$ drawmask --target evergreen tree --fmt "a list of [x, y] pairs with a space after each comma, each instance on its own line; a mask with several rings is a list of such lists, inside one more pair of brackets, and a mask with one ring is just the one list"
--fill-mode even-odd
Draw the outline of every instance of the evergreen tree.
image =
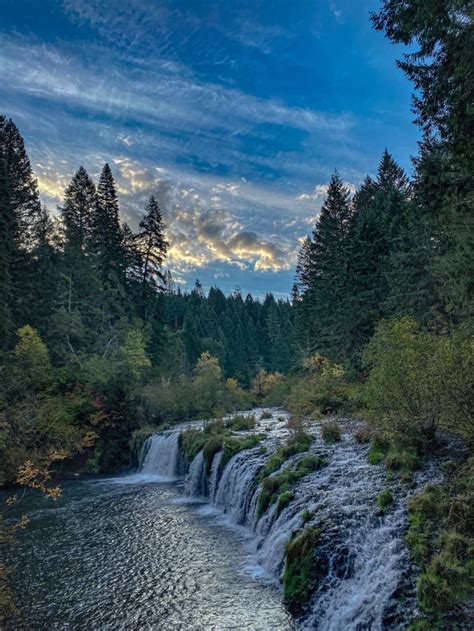
[[64, 273], [66, 285], [63, 294], [63, 303], [68, 313], [75, 310], [80, 311], [92, 327], [92, 314], [95, 310], [94, 304], [100, 285], [93, 258], [94, 246], [93, 238], [94, 224], [94, 216], [96, 205], [96, 192], [95, 185], [82, 165], [75, 174], [65, 191], [63, 204], [60, 209], [64, 232]]
[[336, 171], [331, 178], [326, 199], [323, 205], [313, 233], [310, 251], [306, 265], [306, 275], [308, 279], [308, 288], [305, 294], [302, 307], [304, 316], [307, 320], [313, 348], [330, 355], [338, 354], [337, 350], [340, 340], [339, 322], [345, 290], [347, 286], [349, 257], [348, 256], [348, 237], [352, 214], [349, 192]]
[[0, 313], [1, 346], [5, 349], [11, 344], [14, 329], [24, 323], [25, 307], [32, 303], [29, 283], [30, 261], [30, 251], [34, 245], [35, 231], [41, 212], [37, 186], [25, 148], [23, 139], [13, 121], [0, 115], [0, 246], [1, 250], [0, 263], [2, 274], [0, 278], [0, 288], [3, 304]]
[[165, 225], [157, 202], [152, 194], [147, 204], [145, 210], [145, 215], [139, 225], [140, 230], [137, 236], [137, 241], [142, 259], [141, 286], [141, 314], [143, 319], [146, 320], [149, 314], [150, 303], [157, 291], [163, 291], [165, 287], [165, 276], [163, 270], [163, 265], [165, 260], [168, 247], [168, 243], [165, 238]]
[[[441, 245], [436, 255], [433, 268], [449, 311], [455, 320], [460, 320], [473, 312], [474, 290], [473, 196], [474, 182], [474, 111], [472, 107], [474, 92], [472, 53], [473, 44], [472, 3], [468, 0], [448, 0], [444, 2], [424, 2], [420, 0], [384, 0], [382, 9], [371, 16], [375, 28], [384, 31], [392, 42], [405, 44], [415, 48], [397, 64], [413, 82], [417, 91], [414, 101], [414, 107], [425, 137], [416, 169], [425, 177], [430, 173], [430, 184], [424, 185], [425, 193], [430, 189], [428, 203], [436, 214], [436, 232], [433, 236]], [[436, 178], [440, 186], [432, 186], [435, 182]], [[433, 205], [433, 194], [437, 199]], [[441, 159], [443, 166], [439, 169]]]
[[116, 319], [122, 315], [125, 296], [125, 279], [126, 257], [119, 217], [119, 207], [115, 184], [109, 164], [105, 164], [101, 173], [97, 189], [97, 198], [93, 224], [93, 240], [97, 266], [103, 289], [103, 302], [102, 307], [105, 318]]

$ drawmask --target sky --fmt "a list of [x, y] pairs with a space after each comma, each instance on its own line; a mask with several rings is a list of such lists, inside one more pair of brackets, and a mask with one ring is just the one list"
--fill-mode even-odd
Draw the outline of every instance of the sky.
[[379, 8], [379, 0], [121, 0], [2, 0], [0, 8], [0, 111], [14, 120], [24, 137], [43, 201], [56, 214], [65, 186], [81, 164], [96, 181], [104, 162], [108, 162], [116, 179], [122, 216], [135, 229], [151, 193], [158, 198], [165, 218], [170, 245], [168, 263], [177, 284], [190, 288], [198, 277], [206, 289], [214, 284], [231, 293], [237, 286], [260, 297], [268, 291], [283, 297], [290, 293], [298, 247], [314, 225], [334, 168], [353, 191], [367, 174], [374, 174], [385, 146], [408, 172], [420, 138], [411, 113], [411, 86], [394, 63], [403, 53], [370, 27], [369, 13]]

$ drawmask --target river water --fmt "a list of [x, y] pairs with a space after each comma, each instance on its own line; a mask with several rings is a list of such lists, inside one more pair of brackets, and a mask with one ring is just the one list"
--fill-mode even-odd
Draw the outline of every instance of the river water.
[[151, 476], [131, 476], [119, 478], [70, 482], [63, 484], [63, 496], [55, 503], [45, 498], [33, 498], [22, 503], [22, 509], [28, 512], [31, 522], [13, 549], [14, 558], [10, 559], [16, 566], [14, 577], [21, 618], [10, 625], [9, 629], [157, 629], [204, 629], [293, 629], [292, 622], [281, 602], [281, 591], [256, 565], [249, 533], [244, 528], [232, 527], [206, 505], [183, 497], [180, 483], [158, 482]]

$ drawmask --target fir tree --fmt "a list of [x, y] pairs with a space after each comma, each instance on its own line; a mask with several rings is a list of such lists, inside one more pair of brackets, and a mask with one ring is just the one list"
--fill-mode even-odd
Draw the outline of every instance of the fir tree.
[[125, 285], [126, 254], [124, 249], [123, 238], [119, 217], [119, 207], [115, 184], [109, 164], [105, 164], [101, 173], [97, 189], [97, 198], [93, 226], [93, 240], [96, 258], [96, 262], [103, 288], [103, 307], [104, 316], [115, 319], [121, 315], [124, 301]]
[[63, 304], [69, 313], [75, 310], [79, 311], [90, 320], [91, 314], [95, 309], [94, 302], [100, 286], [93, 259], [94, 245], [93, 241], [94, 219], [96, 204], [96, 192], [95, 185], [82, 165], [75, 174], [65, 191], [63, 204], [60, 209], [64, 232], [64, 265], [65, 287], [63, 293]]
[[137, 240], [142, 258], [141, 289], [141, 314], [144, 320], [147, 319], [150, 303], [156, 291], [163, 291], [165, 286], [165, 277], [163, 271], [163, 266], [166, 256], [168, 244], [165, 238], [165, 225], [157, 202], [153, 195], [151, 196], [145, 208], [145, 215], [139, 225], [140, 230], [137, 236]]

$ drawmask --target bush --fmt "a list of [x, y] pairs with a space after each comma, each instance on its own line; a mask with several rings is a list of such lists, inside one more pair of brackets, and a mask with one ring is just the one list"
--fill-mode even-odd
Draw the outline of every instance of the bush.
[[308, 601], [314, 586], [315, 570], [316, 569], [314, 552], [320, 536], [320, 529], [317, 527], [309, 527], [297, 533], [287, 545], [285, 552], [285, 564], [283, 578], [284, 600], [291, 613], [299, 613]]
[[474, 424], [472, 414], [474, 407], [474, 389], [472, 385], [472, 375], [474, 371], [474, 339], [456, 331], [452, 336], [438, 336], [421, 331], [419, 325], [411, 318], [405, 317], [397, 320], [380, 322], [364, 353], [364, 359], [369, 369], [369, 376], [364, 389], [364, 398], [368, 413], [375, 425], [399, 437], [420, 449], [426, 449], [434, 441], [436, 429], [440, 427], [459, 433], [471, 443], [474, 439]]
[[417, 470], [420, 466], [420, 459], [415, 450], [408, 448], [401, 448], [391, 447], [385, 457], [385, 466], [392, 471], [400, 471], [405, 474]]
[[272, 414], [270, 411], [266, 410], [265, 410], [261, 413], [260, 420], [270, 419], [272, 418]]
[[330, 422], [324, 424], [321, 431], [324, 442], [329, 443], [333, 443], [337, 442], [341, 440], [341, 432], [340, 428], [338, 424], [334, 422]]
[[351, 388], [347, 382], [342, 367], [316, 353], [304, 360], [304, 367], [306, 371], [306, 376], [293, 382], [287, 398], [286, 405], [289, 411], [294, 414], [300, 416], [316, 415], [318, 416], [336, 413], [351, 409]]
[[370, 442], [372, 438], [372, 433], [369, 428], [365, 427], [360, 427], [354, 434], [355, 441], [361, 444], [370, 443]]

